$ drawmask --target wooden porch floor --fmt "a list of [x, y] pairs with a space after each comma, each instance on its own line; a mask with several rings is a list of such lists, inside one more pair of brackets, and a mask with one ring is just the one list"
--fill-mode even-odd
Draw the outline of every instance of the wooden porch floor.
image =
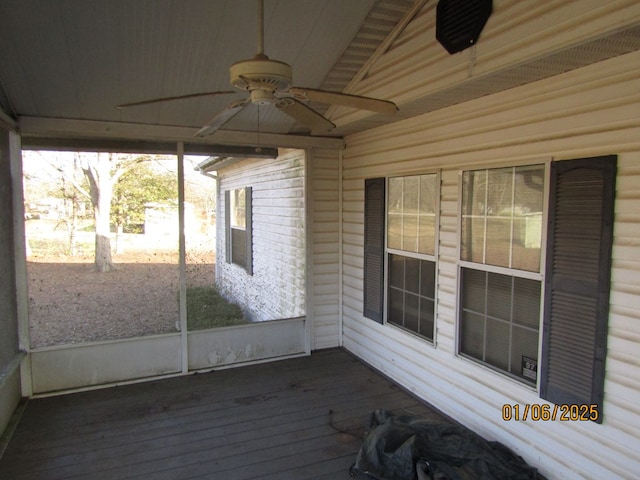
[[316, 352], [308, 357], [55, 397], [35, 399], [29, 402], [0, 463], [0, 479], [15, 480], [91, 479], [96, 480], [137, 479], [169, 480], [198, 479], [346, 479], [361, 443], [369, 413], [379, 408], [443, 419], [439, 414], [341, 349]]

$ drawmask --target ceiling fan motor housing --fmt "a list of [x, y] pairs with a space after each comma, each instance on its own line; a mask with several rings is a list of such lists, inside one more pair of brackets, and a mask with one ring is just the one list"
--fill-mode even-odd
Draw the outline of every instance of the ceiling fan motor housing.
[[[237, 62], [230, 67], [230, 81], [231, 85], [238, 89], [252, 91], [252, 102], [257, 103], [266, 102], [267, 99], [271, 99], [274, 92], [286, 91], [292, 86], [292, 70], [289, 64], [275, 60], [272, 60], [263, 55], [254, 57], [253, 59]], [[256, 96], [254, 101], [254, 91]]]

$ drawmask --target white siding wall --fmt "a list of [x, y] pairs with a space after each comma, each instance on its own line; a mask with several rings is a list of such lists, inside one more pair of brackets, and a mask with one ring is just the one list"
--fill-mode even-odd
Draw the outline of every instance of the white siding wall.
[[[640, 52], [635, 52], [541, 81], [346, 138], [343, 173], [343, 340], [344, 346], [421, 397], [484, 436], [505, 443], [551, 478], [637, 478], [640, 467], [640, 309], [640, 137]], [[501, 417], [501, 405], [543, 403], [535, 390], [456, 355], [458, 213], [458, 175], [461, 168], [526, 163], [550, 159], [559, 160], [617, 153], [619, 164], [615, 220], [611, 303], [605, 385], [604, 422], [504, 422]], [[365, 319], [362, 314], [364, 178], [440, 170], [441, 174], [441, 210], [437, 285], [438, 317], [435, 347], [401, 330]], [[631, 2], [595, 2], [612, 15], [617, 15], [609, 5]], [[410, 83], [387, 87], [393, 93]], [[594, 2], [576, 2], [593, 9]], [[529, 16], [517, 8], [523, 22]], [[638, 7], [625, 15], [639, 15]], [[516, 2], [496, 2], [498, 13], [501, 5]], [[557, 6], [566, 2], [542, 2]], [[411, 45], [418, 50], [417, 40]], [[574, 20], [565, 18], [565, 25]]]
[[220, 180], [218, 200], [221, 207], [218, 212], [224, 212], [224, 194], [226, 190], [251, 186], [253, 199], [253, 275], [248, 275], [243, 268], [225, 262], [225, 223], [224, 214], [219, 216], [217, 234], [217, 284], [222, 294], [236, 302], [256, 321], [297, 317], [305, 315], [306, 261], [305, 220], [305, 153], [299, 149], [284, 153], [275, 160], [261, 159], [247, 159], [219, 171]]
[[312, 260], [311, 273], [312, 282], [310, 303], [311, 307], [308, 318], [312, 319], [312, 348], [317, 349], [333, 347], [340, 345], [339, 300], [339, 220], [340, 152], [333, 150], [313, 150], [311, 154], [309, 174], [311, 221], [311, 247], [310, 256]]

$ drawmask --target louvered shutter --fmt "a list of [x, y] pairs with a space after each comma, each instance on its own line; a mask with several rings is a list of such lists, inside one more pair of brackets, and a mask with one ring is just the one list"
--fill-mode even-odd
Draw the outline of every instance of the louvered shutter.
[[381, 178], [365, 179], [364, 241], [364, 296], [363, 300], [364, 306], [364, 316], [381, 323], [383, 322], [384, 272], [385, 197], [385, 179]]
[[604, 392], [604, 369], [608, 318], [616, 167], [616, 156], [552, 162], [547, 253], [544, 326], [542, 360], [541, 397], [557, 404], [596, 404], [601, 408]]

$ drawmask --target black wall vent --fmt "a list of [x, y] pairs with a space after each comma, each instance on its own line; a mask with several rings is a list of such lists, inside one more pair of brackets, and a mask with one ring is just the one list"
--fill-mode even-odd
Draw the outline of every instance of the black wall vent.
[[437, 6], [436, 19], [436, 38], [450, 54], [459, 52], [475, 44], [479, 38], [480, 34], [492, 12], [492, 0], [440, 0]]

